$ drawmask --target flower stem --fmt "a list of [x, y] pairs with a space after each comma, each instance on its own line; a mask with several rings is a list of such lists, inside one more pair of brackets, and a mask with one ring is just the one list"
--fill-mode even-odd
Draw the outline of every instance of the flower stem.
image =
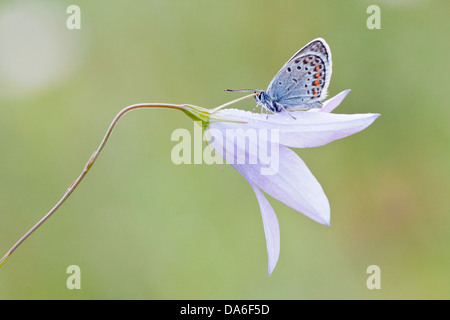
[[[174, 109], [189, 112], [187, 105], [162, 104], [156, 103], [147, 103], [143, 104], [137, 104], [129, 106], [119, 112], [110, 125], [102, 141], [96, 151], [92, 154], [78, 178], [71, 184], [62, 197], [50, 211], [37, 223], [17, 241], [14, 245], [0, 260], [0, 265], [1, 267], [8, 257], [37, 229], [47, 220], [51, 217], [54, 212], [63, 204], [84, 178], [96, 160], [106, 144], [112, 132], [120, 119], [127, 113], [136, 109], [155, 108], [159, 108]], [[196, 108], [195, 106], [190, 106]]]
[[215, 112], [224, 107], [255, 95], [254, 93], [222, 105], [214, 109], [208, 109], [192, 105], [185, 104], [181, 105], [170, 104], [150, 103], [135, 104], [122, 109], [113, 120], [98, 148], [93, 153], [86, 164], [82, 172], [76, 180], [71, 184], [62, 197], [50, 211], [16, 242], [12, 247], [0, 260], [0, 266], [2, 266], [9, 256], [37, 229], [52, 216], [55, 211], [63, 204], [81, 182], [91, 168], [106, 144], [112, 132], [121, 118], [126, 114], [131, 111], [139, 109], [154, 108], [158, 108], [173, 109], [182, 111], [194, 120], [199, 120], [207, 124], [210, 120], [210, 116]]

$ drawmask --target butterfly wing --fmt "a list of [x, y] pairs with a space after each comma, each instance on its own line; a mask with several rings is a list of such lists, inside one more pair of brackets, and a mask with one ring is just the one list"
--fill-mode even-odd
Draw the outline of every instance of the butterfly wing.
[[332, 70], [331, 53], [328, 44], [322, 38], [317, 38], [309, 43], [297, 52], [279, 71], [268, 86], [267, 93], [270, 99], [283, 106], [284, 108], [292, 110], [305, 110], [307, 109], [321, 107], [320, 101], [326, 98], [328, 88], [330, 81]]

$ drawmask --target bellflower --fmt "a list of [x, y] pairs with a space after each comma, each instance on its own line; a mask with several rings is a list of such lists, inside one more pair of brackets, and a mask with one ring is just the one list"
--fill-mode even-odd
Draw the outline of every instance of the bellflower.
[[[303, 148], [320, 146], [363, 130], [371, 124], [379, 115], [375, 114], [354, 114], [348, 115], [331, 113], [342, 101], [349, 92], [349, 89], [326, 101], [320, 109], [295, 112], [295, 117], [284, 112], [267, 115], [232, 109], [223, 108], [242, 100], [255, 96], [255, 93], [235, 100], [213, 109], [209, 109], [187, 104], [179, 105], [160, 103], [142, 103], [129, 106], [121, 110], [113, 120], [99, 146], [92, 154], [78, 178], [72, 183], [55, 206], [27, 232], [22, 236], [0, 260], [0, 265], [33, 233], [58, 210], [84, 178], [100, 154], [120, 119], [129, 112], [137, 109], [162, 108], [182, 111], [192, 119], [200, 122], [205, 130], [205, 137], [209, 135], [211, 142], [203, 155], [208, 157], [208, 163], [220, 163], [220, 156], [235, 168], [250, 184], [255, 193], [261, 211], [268, 253], [268, 273], [272, 273], [278, 261], [280, 249], [280, 234], [278, 221], [273, 209], [265, 197], [264, 192], [321, 224], [330, 225], [330, 207], [326, 196], [321, 186], [298, 155], [289, 148]], [[214, 158], [209, 156], [214, 153]]]
[[[330, 225], [330, 208], [328, 200], [321, 186], [305, 164], [296, 153], [289, 148], [304, 148], [321, 146], [338, 139], [346, 137], [362, 130], [371, 124], [380, 114], [335, 114], [331, 113], [342, 101], [350, 90], [346, 90], [326, 101], [320, 110], [295, 112], [295, 118], [284, 112], [267, 115], [234, 109], [225, 109], [219, 110], [212, 114], [206, 126], [208, 130], [213, 148], [249, 182], [256, 195], [261, 211], [268, 253], [268, 274], [272, 273], [278, 261], [280, 249], [280, 235], [279, 224], [275, 213], [262, 191], [321, 224]], [[256, 139], [249, 139], [251, 129], [260, 134]], [[246, 144], [237, 142], [247, 138]], [[274, 170], [268, 170], [269, 165]], [[235, 133], [230, 136], [229, 132]]]

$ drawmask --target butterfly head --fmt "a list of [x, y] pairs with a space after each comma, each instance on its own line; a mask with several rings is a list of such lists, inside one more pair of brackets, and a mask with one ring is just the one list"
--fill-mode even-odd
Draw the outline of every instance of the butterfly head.
[[238, 92], [254, 92], [255, 94], [254, 98], [258, 106], [260, 105], [267, 110], [269, 110], [273, 112], [278, 112], [281, 110], [278, 104], [272, 99], [270, 97], [265, 91], [256, 89], [244, 89], [234, 90], [226, 89], [226, 91], [233, 92], [237, 91]]
[[254, 98], [258, 105], [259, 104], [260, 104], [264, 106], [270, 105], [271, 100], [265, 91], [259, 90], [255, 90], [255, 93], [257, 93], [254, 97]]

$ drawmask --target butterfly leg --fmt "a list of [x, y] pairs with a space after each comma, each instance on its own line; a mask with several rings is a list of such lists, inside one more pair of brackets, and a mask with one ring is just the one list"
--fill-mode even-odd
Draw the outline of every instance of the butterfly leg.
[[[258, 103], [257, 104], [255, 107], [256, 108], [253, 108], [251, 112], [253, 112], [262, 104]], [[261, 114], [262, 112], [262, 106], [261, 108]]]
[[266, 119], [268, 119], [268, 116], [271, 114], [276, 114], [276, 112], [268, 109], [265, 109], [266, 113]]
[[288, 110], [288, 109], [281, 105], [282, 109], [288, 113], [295, 121], [296, 119]]

